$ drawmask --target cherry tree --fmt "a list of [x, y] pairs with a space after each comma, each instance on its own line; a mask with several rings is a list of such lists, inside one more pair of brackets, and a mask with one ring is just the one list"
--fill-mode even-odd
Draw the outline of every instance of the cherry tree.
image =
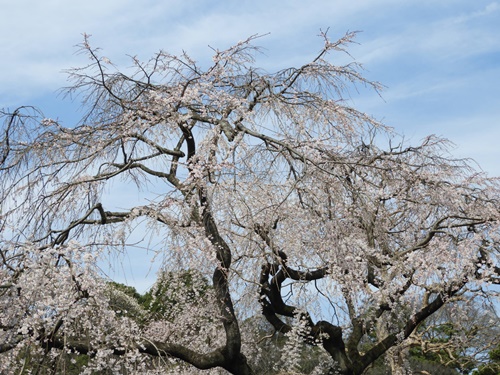
[[[0, 249], [0, 371], [22, 371], [29, 357], [57, 365], [61, 356], [73, 353], [87, 357], [84, 373], [105, 370], [129, 373], [224, 371], [234, 374], [252, 374], [259, 359], [258, 343], [286, 334], [288, 342], [273, 367], [295, 372], [301, 345], [320, 347], [325, 360], [315, 373], [361, 374], [378, 358], [385, 355], [393, 361], [395, 371], [405, 371], [395, 363], [422, 323], [446, 305], [460, 318], [459, 302], [477, 299], [493, 302], [500, 283], [499, 248], [499, 183], [474, 169], [469, 161], [452, 158], [447, 140], [431, 136], [412, 146], [384, 125], [352, 107], [349, 91], [363, 85], [379, 91], [381, 86], [365, 79], [357, 62], [335, 65], [332, 61], [354, 40], [353, 32], [334, 42], [322, 33], [323, 48], [303, 66], [270, 73], [255, 66], [257, 35], [213, 55], [211, 64], [200, 64], [185, 53], [178, 56], [161, 51], [146, 63], [132, 57], [134, 70], [124, 74], [85, 39], [80, 49], [91, 59], [87, 66], [70, 70], [71, 94], [80, 95], [88, 112], [77, 126], [65, 127], [30, 106], [2, 112], [0, 143], [1, 240]], [[109, 281], [99, 267], [103, 259], [127, 248], [136, 237], [149, 238], [161, 255], [162, 273], [172, 278], [191, 272], [205, 282], [193, 281], [185, 307], [176, 313], [152, 314], [129, 300], [133, 315], [114, 308]], [[259, 337], [243, 324], [250, 316], [261, 315], [275, 334]], [[141, 199], [111, 206], [107, 199], [123, 188]], [[158, 288], [154, 294], [175, 293]]]

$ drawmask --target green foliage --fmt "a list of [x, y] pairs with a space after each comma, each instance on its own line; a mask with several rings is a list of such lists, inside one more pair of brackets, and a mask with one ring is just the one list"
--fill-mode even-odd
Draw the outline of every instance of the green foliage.
[[114, 289], [122, 292], [131, 297], [135, 299], [140, 303], [142, 304], [142, 302], [144, 298], [144, 296], [137, 292], [136, 288], [134, 287], [123, 284], [116, 282], [112, 281], [107, 284], [110, 286]]
[[260, 315], [256, 315], [246, 319], [242, 323], [242, 330], [251, 338], [249, 342], [252, 352], [248, 357], [255, 375], [277, 375], [300, 374], [323, 374], [323, 372], [319, 372], [318, 367], [327, 368], [329, 363], [329, 357], [321, 345], [299, 345], [299, 356], [297, 365], [292, 372], [287, 372], [283, 370], [285, 368], [284, 361], [290, 353], [286, 349], [290, 339], [287, 335], [275, 331], [273, 327]]
[[168, 320], [172, 320], [181, 313], [188, 304], [198, 303], [206, 294], [210, 287], [207, 279], [200, 274], [192, 270], [187, 270], [180, 273], [167, 272], [161, 273], [154, 287], [146, 293], [139, 299], [142, 306], [149, 312], [155, 316], [159, 316]]
[[409, 362], [411, 368], [416, 374], [420, 373], [424, 373], [444, 375], [456, 375], [463, 373], [455, 368], [448, 366], [442, 364], [434, 361], [428, 361], [420, 359], [410, 358]]
[[[173, 318], [185, 308], [188, 303], [195, 303], [197, 299], [204, 296], [210, 287], [207, 279], [193, 271], [185, 271], [180, 273], [161, 273], [154, 287], [144, 294], [140, 294], [134, 287], [115, 282], [109, 282], [107, 291], [110, 305], [119, 317], [127, 317], [133, 319], [139, 324], [143, 324], [153, 317]], [[31, 349], [27, 348], [19, 359], [20, 368], [24, 368], [20, 374], [36, 373], [40, 375], [47, 374], [62, 373], [70, 375], [80, 373], [88, 363], [89, 359], [87, 355], [68, 353], [63, 354], [54, 359], [42, 353], [32, 353]]]
[[[451, 353], [443, 348], [436, 350], [428, 350], [420, 346], [410, 348], [410, 353], [411, 357], [417, 360], [435, 363], [447, 363], [453, 360], [451, 356], [452, 354], [456, 359], [457, 353]], [[448, 343], [456, 332], [452, 323], [445, 323], [429, 328], [428, 341], [429, 344]]]
[[206, 294], [210, 287], [207, 279], [195, 271], [189, 270], [179, 272], [164, 272], [159, 275], [157, 281], [153, 287], [144, 294], [139, 294], [134, 287], [114, 282], [108, 282], [110, 304], [118, 316], [126, 316], [131, 318], [140, 323], [142, 323], [149, 319], [160, 317], [172, 321], [190, 304], [195, 304], [200, 302]]
[[[464, 332], [459, 332], [453, 322], [447, 321], [443, 323], [429, 326], [422, 325], [421, 329], [425, 330], [423, 337], [427, 342], [422, 346], [415, 346], [410, 349], [410, 356], [414, 364], [418, 366], [429, 365], [439, 368], [440, 373], [446, 372], [452, 374], [468, 374], [474, 367], [474, 360], [465, 353], [465, 348], [459, 348], [455, 345], [451, 345], [456, 336]], [[476, 333], [468, 332], [472, 336]]]
[[496, 348], [492, 349], [489, 353], [489, 362], [485, 364], [480, 366], [477, 370], [473, 372], [473, 375], [500, 375], [500, 342]]
[[139, 323], [145, 322], [146, 317], [146, 311], [144, 308], [144, 296], [138, 293], [134, 287], [129, 286], [115, 282], [109, 282], [107, 291], [110, 307], [114, 310], [118, 317], [127, 317], [132, 319]]
[[[86, 355], [71, 353], [63, 353], [55, 357], [51, 357], [50, 352], [33, 352], [32, 348], [29, 347], [20, 353], [19, 360], [19, 365], [16, 374], [23, 375], [33, 374], [44, 375], [60, 374], [73, 375], [80, 374], [83, 369], [88, 363], [89, 357]], [[17, 369], [12, 369], [13, 373]]]
[[500, 365], [500, 344], [498, 344], [497, 348], [493, 349], [489, 354], [490, 360], [494, 362], [498, 362]]

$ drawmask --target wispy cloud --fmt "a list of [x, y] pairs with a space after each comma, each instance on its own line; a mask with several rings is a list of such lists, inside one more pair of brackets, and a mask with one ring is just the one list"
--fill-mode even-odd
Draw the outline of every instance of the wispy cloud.
[[[467, 106], [474, 112], [486, 110], [484, 103], [500, 93], [492, 83], [500, 78], [500, 46], [498, 42], [500, 2], [458, 0], [437, 2], [433, 1], [361, 0], [356, 2], [312, 0], [306, 4], [300, 0], [282, 2], [261, 0], [232, 2], [193, 0], [188, 2], [180, 0], [154, 1], [110, 0], [106, 1], [90, 0], [83, 2], [19, 0], [5, 3], [2, 10], [3, 19], [0, 25], [0, 43], [5, 51], [0, 62], [0, 107], [16, 105], [44, 97], [44, 102], [56, 99], [55, 91], [67, 82], [62, 70], [86, 63], [85, 58], [74, 53], [84, 31], [93, 35], [92, 44], [104, 48], [104, 53], [120, 64], [128, 66], [127, 53], [146, 59], [157, 50], [163, 49], [176, 53], [185, 50], [196, 58], [208, 58], [211, 52], [208, 46], [223, 48], [252, 34], [271, 33], [259, 41], [265, 48], [262, 64], [272, 69], [301, 64], [321, 48], [321, 41], [315, 37], [319, 30], [330, 26], [332, 37], [339, 36], [348, 30], [365, 30], [358, 38], [362, 45], [352, 47], [352, 54], [368, 68], [368, 76], [389, 86], [384, 95], [387, 104], [381, 106], [377, 96], [359, 99], [370, 108], [387, 108], [388, 114], [376, 114], [380, 117], [401, 118], [405, 116], [396, 108], [408, 108], [440, 118], [450, 115], [451, 97], [462, 114]], [[454, 132], [442, 123], [442, 133]], [[431, 103], [442, 102], [441, 110]]]
[[[361, 26], [359, 22], [346, 22], [350, 18], [355, 19], [365, 17], [372, 13], [374, 6], [372, 1], [349, 2], [312, 0], [305, 5], [303, 1], [295, 0], [285, 2], [271, 1], [208, 2], [199, 0], [186, 1], [170, 0], [159, 2], [154, 1], [110, 0], [106, 1], [90, 0], [83, 2], [18, 0], [3, 5], [2, 13], [4, 18], [0, 24], [0, 43], [6, 52], [0, 63], [0, 95], [19, 97], [31, 90], [35, 93], [50, 84], [56, 86], [64, 81], [64, 76], [58, 72], [82, 62], [74, 55], [75, 45], [82, 41], [81, 33], [93, 34], [93, 42], [115, 58], [125, 63], [124, 54], [136, 54], [145, 59], [160, 48], [177, 53], [185, 50], [197, 57], [210, 55], [209, 45], [220, 49], [251, 35], [272, 33], [263, 43], [265, 47], [273, 47], [273, 56], [281, 55], [280, 59], [292, 59], [305, 53], [314, 53], [316, 49], [307, 51], [319, 30], [332, 26], [334, 34], [339, 35], [347, 30]], [[398, 3], [394, 0], [377, 1], [377, 7], [389, 6]]]

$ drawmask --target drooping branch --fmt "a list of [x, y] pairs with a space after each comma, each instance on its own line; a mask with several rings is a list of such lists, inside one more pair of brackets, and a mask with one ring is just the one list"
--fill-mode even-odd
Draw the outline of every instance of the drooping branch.
[[121, 356], [132, 350], [137, 350], [138, 352], [157, 357], [166, 357], [171, 356], [182, 360], [194, 366], [199, 369], [208, 369], [216, 367], [224, 367], [226, 360], [224, 353], [224, 348], [219, 348], [209, 353], [203, 354], [185, 347], [177, 344], [160, 342], [148, 339], [139, 341], [131, 347], [114, 347], [98, 348], [90, 346], [87, 342], [67, 339], [55, 336], [53, 337], [41, 337], [39, 338], [44, 348], [51, 349], [69, 350], [75, 353], [87, 355], [91, 356], [95, 355], [97, 350], [101, 349], [112, 350], [113, 354], [117, 356]]
[[360, 374], [372, 363], [389, 349], [395, 345], [398, 341], [402, 341], [410, 336], [420, 324], [437, 311], [445, 304], [447, 300], [459, 292], [466, 283], [466, 279], [457, 285], [452, 286], [442, 293], [436, 296], [433, 301], [424, 306], [418, 311], [409, 317], [406, 321], [406, 323], [401, 331], [390, 334], [374, 346], [363, 355], [360, 357], [360, 361], [355, 366], [356, 374]]
[[309, 342], [315, 342], [320, 341], [324, 348], [338, 365], [342, 374], [348, 375], [352, 374], [350, 360], [346, 354], [345, 345], [343, 340], [341, 327], [332, 324], [326, 321], [319, 321], [314, 323], [309, 313], [285, 303], [282, 296], [282, 284], [288, 278], [298, 281], [309, 281], [321, 279], [328, 273], [328, 267], [323, 268], [311, 271], [303, 271], [295, 270], [287, 266], [287, 257], [285, 252], [276, 248], [272, 243], [268, 230], [261, 225], [255, 224], [255, 231], [271, 249], [276, 257], [277, 256], [280, 263], [276, 264], [272, 264], [268, 263], [262, 267], [260, 277], [260, 302], [264, 316], [277, 332], [286, 333], [291, 332], [291, 327], [280, 319], [278, 315], [289, 317], [300, 317], [301, 320], [305, 320], [308, 331], [305, 338]]

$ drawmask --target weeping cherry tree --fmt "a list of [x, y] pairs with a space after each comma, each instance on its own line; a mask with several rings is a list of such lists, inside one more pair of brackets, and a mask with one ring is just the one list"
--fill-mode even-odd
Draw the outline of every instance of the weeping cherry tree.
[[[0, 154], [0, 371], [24, 371], [28, 354], [57, 368], [60, 356], [71, 354], [87, 357], [83, 372], [101, 371], [160, 374], [171, 372], [252, 374], [261, 354], [257, 344], [282, 334], [289, 338], [273, 370], [298, 371], [298, 347], [317, 347], [324, 359], [315, 373], [361, 374], [380, 357], [386, 356], [395, 370], [406, 371], [399, 362], [407, 342], [415, 341], [417, 328], [447, 304], [459, 323], [462, 304], [471, 300], [494, 301], [500, 282], [499, 182], [474, 169], [469, 161], [452, 158], [447, 140], [431, 136], [412, 146], [390, 129], [352, 106], [349, 91], [365, 85], [377, 93], [381, 86], [362, 77], [359, 64], [334, 65], [356, 35], [350, 33], [335, 42], [322, 33], [322, 49], [303, 66], [270, 72], [255, 66], [257, 35], [213, 55], [211, 64], [200, 64], [186, 54], [177, 56], [161, 51], [147, 62], [132, 58], [134, 70], [124, 74], [85, 39], [80, 49], [91, 59], [89, 65], [68, 71], [73, 84], [68, 93], [80, 96], [87, 111], [79, 124], [70, 127], [45, 117], [39, 109], [27, 106], [1, 112]], [[175, 276], [192, 272], [205, 282], [192, 284], [188, 307], [174, 314], [119, 313], [109, 301], [109, 280], [101, 267], [106, 258], [129, 248], [136, 238], [148, 238], [163, 272], [174, 286]], [[261, 336], [250, 333], [242, 322], [258, 314], [274, 334]], [[124, 191], [138, 200], [107, 201]]]

